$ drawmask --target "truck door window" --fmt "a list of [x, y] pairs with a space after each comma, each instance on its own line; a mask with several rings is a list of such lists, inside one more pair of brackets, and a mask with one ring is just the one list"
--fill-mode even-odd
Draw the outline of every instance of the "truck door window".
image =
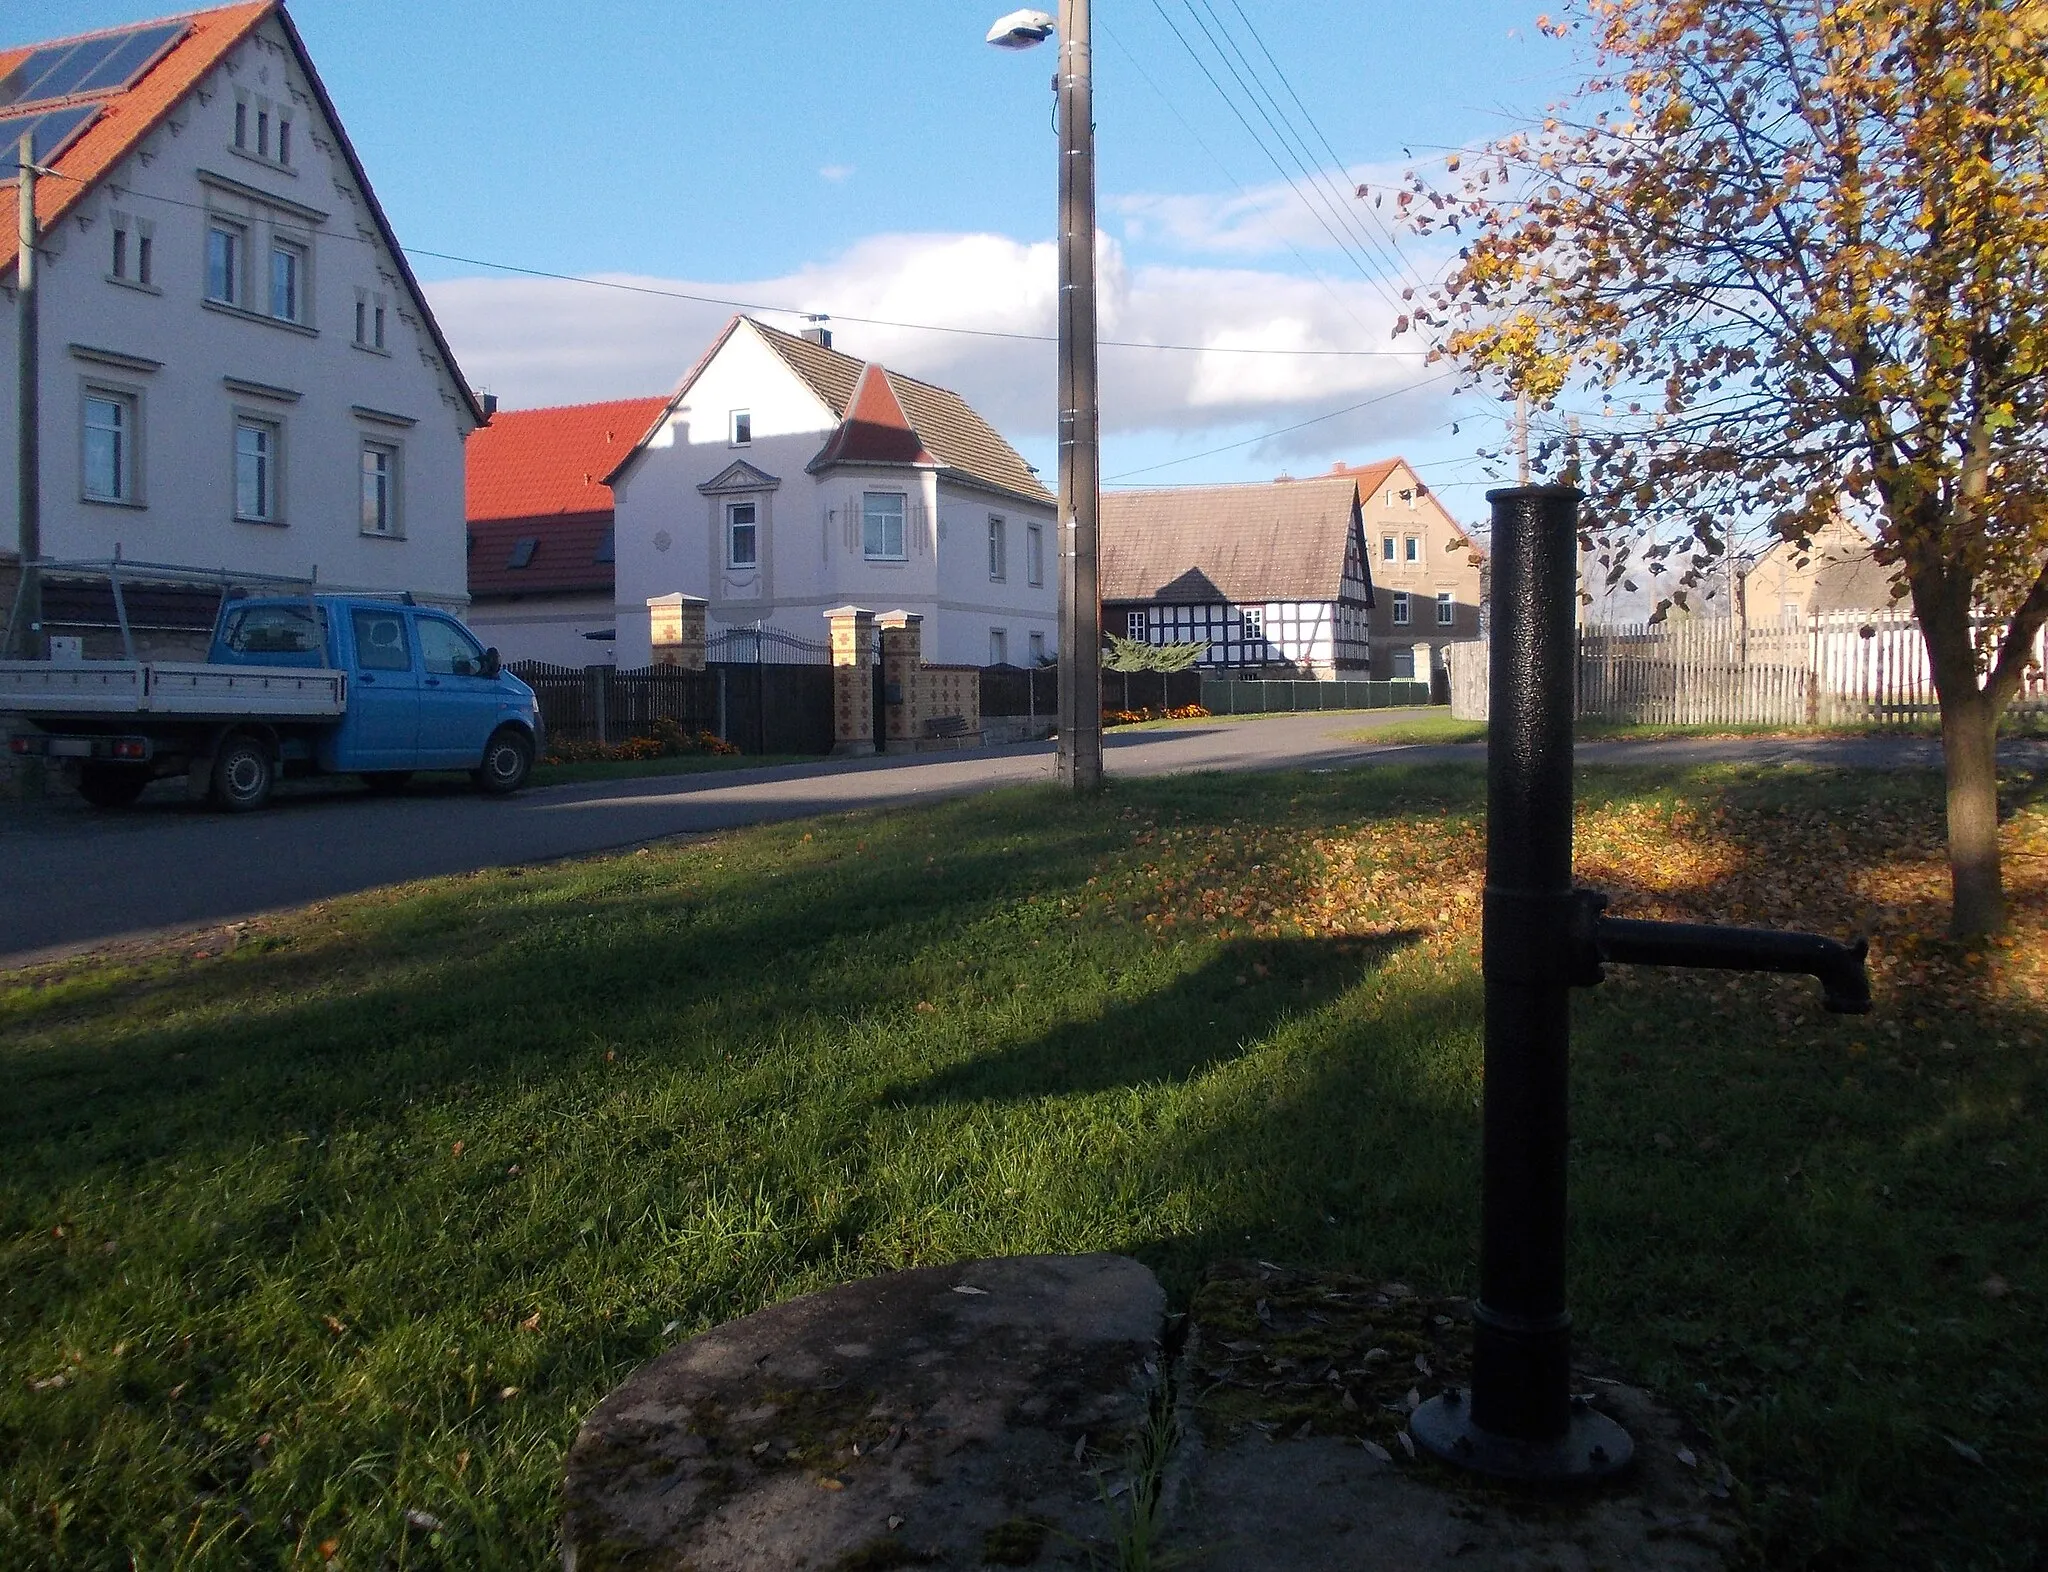
[[238, 654], [303, 654], [319, 648], [319, 634], [310, 608], [305, 606], [260, 606], [239, 610], [230, 614], [223, 633], [225, 647]]
[[366, 670], [409, 670], [411, 662], [405, 636], [402, 613], [357, 609], [352, 614], [359, 667]]
[[421, 617], [416, 624], [420, 642], [424, 670], [429, 674], [442, 675], [479, 676], [482, 670], [482, 651], [470, 636], [454, 624], [430, 617]]

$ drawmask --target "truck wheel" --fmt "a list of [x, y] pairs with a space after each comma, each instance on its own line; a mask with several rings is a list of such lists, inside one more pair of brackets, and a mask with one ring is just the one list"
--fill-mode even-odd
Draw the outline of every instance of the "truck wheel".
[[521, 727], [505, 726], [494, 732], [486, 746], [480, 767], [472, 773], [472, 778], [480, 790], [490, 795], [503, 795], [516, 791], [525, 783], [533, 762], [533, 744], [530, 735]]
[[132, 806], [149, 783], [150, 777], [144, 769], [132, 766], [86, 763], [81, 766], [78, 781], [79, 794], [95, 808], [112, 809]]
[[410, 782], [414, 772], [407, 770], [365, 772], [362, 777], [365, 783], [372, 792], [380, 794], [394, 794]]
[[216, 753], [212, 775], [212, 798], [217, 807], [228, 812], [247, 812], [261, 807], [269, 800], [274, 782], [274, 768], [269, 752], [257, 738], [241, 735], [228, 738]]

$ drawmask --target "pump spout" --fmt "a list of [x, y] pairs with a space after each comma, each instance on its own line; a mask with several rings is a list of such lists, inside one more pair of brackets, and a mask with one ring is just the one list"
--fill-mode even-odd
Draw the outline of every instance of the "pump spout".
[[1811, 974], [1823, 984], [1825, 1009], [1837, 1013], [1868, 1013], [1872, 1006], [1866, 963], [1868, 943], [1862, 937], [1849, 944], [1812, 934], [1736, 927], [1670, 923], [1602, 916], [1594, 924], [1594, 940], [1600, 962]]

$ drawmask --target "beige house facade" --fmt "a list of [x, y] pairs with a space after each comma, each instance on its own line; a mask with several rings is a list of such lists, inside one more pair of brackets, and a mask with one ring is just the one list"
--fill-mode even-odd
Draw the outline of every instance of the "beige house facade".
[[[1484, 556], [1478, 546], [1402, 458], [1355, 467], [1337, 464], [1331, 473], [1355, 476], [1376, 604], [1367, 617], [1365, 632], [1371, 678], [1429, 680], [1444, 669], [1444, 647], [1480, 638]], [[1429, 669], [1419, 666], [1426, 645]]]
[[1809, 549], [1802, 550], [1796, 542], [1780, 540], [1762, 553], [1741, 581], [1741, 615], [1748, 627], [1777, 626], [1819, 614], [1881, 611], [1906, 604], [1894, 591], [1900, 582], [1899, 570], [1876, 562], [1869, 537], [1838, 515], [1812, 536]]

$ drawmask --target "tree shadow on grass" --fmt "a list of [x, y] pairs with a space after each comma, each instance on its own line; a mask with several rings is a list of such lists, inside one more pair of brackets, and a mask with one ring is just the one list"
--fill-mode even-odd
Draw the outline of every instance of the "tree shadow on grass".
[[884, 1094], [884, 1105], [903, 1107], [966, 1102], [1013, 1102], [1194, 1078], [1269, 1036], [1286, 1018], [1322, 1009], [1423, 935], [1402, 929], [1368, 938], [1233, 939], [1169, 987], [1096, 1015], [1067, 1021], [1049, 1032], [944, 1069]]

